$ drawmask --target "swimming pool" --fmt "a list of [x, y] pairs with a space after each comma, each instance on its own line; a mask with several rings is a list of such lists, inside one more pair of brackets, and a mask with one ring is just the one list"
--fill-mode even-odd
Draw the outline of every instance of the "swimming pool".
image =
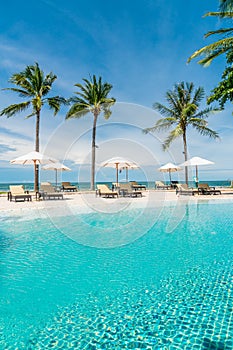
[[[48, 219], [26, 219], [7, 216], [1, 219], [0, 247], [1, 251], [0, 287], [0, 349], [176, 349], [233, 349], [233, 319], [233, 272], [232, 254], [233, 202], [219, 203], [203, 203], [181, 204], [186, 217], [175, 225], [173, 230], [168, 229], [168, 221], [174, 214], [173, 204], [165, 206], [155, 220], [159, 208], [147, 208], [141, 216], [140, 208], [109, 215], [105, 213], [83, 213], [74, 217], [58, 217], [55, 221]], [[135, 240], [130, 239], [116, 246], [114, 236], [131, 234], [134, 229], [136, 233]], [[103, 244], [98, 245], [98, 231]], [[91, 232], [93, 232], [93, 245], [91, 245]], [[144, 224], [153, 222], [145, 229]], [[105, 245], [109, 239], [110, 245]]]

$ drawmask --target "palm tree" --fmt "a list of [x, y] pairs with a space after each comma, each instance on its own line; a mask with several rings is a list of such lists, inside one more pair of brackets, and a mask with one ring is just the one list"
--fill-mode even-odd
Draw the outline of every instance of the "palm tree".
[[[44, 104], [48, 104], [49, 108], [53, 110], [55, 116], [60, 109], [60, 105], [65, 103], [67, 101], [63, 98], [58, 96], [52, 97], [44, 97], [50, 92], [53, 82], [58, 78], [51, 72], [45, 76], [43, 71], [42, 71], [37, 63], [34, 65], [27, 66], [22, 72], [13, 74], [10, 79], [9, 82], [16, 85], [17, 87], [3, 89], [8, 90], [18, 93], [19, 96], [27, 99], [26, 101], [19, 103], [11, 105], [5, 108], [0, 112], [0, 116], [4, 116], [11, 117], [21, 112], [25, 111], [30, 107], [32, 108], [32, 112], [25, 117], [28, 118], [35, 116], [36, 118], [35, 151], [39, 152], [40, 144], [39, 140], [40, 122], [41, 110]], [[34, 171], [34, 190], [38, 192], [39, 184], [39, 166], [35, 164]]]
[[[199, 111], [200, 103], [204, 96], [204, 90], [201, 86], [194, 91], [194, 84], [182, 82], [178, 84], [175, 84], [173, 90], [168, 90], [166, 94], [167, 106], [157, 102], [153, 106], [154, 109], [160, 112], [163, 117], [156, 122], [155, 126], [144, 130], [144, 133], [167, 130], [174, 126], [174, 127], [170, 132], [163, 144], [163, 150], [167, 150], [175, 139], [182, 137], [183, 141], [183, 151], [185, 162], [188, 158], [187, 149], [187, 130], [190, 125], [202, 135], [208, 136], [215, 139], [219, 137], [216, 132], [207, 127], [207, 121], [205, 120], [211, 112], [214, 112], [218, 110], [210, 107]], [[188, 185], [188, 171], [186, 166], [185, 171], [185, 180]]]
[[221, 109], [224, 109], [225, 103], [228, 101], [233, 102], [233, 51], [227, 53], [226, 57], [227, 61], [227, 65], [222, 75], [222, 79], [215, 88], [211, 91], [211, 95], [209, 96], [207, 100], [207, 104], [209, 104], [215, 101], [218, 101]]
[[220, 11], [223, 12], [229, 11], [233, 11], [233, 0], [220, 0]]
[[89, 80], [83, 78], [84, 84], [74, 84], [81, 90], [75, 93], [79, 96], [76, 96], [70, 99], [70, 102], [73, 103], [71, 107], [66, 116], [66, 119], [73, 118], [79, 118], [91, 112], [94, 118], [93, 122], [92, 135], [92, 151], [91, 174], [91, 190], [94, 190], [95, 186], [95, 162], [96, 140], [96, 130], [97, 120], [100, 113], [103, 112], [105, 119], [107, 119], [110, 117], [111, 113], [110, 107], [116, 102], [115, 98], [109, 98], [108, 95], [111, 89], [112, 89], [112, 85], [108, 83], [102, 83], [102, 79], [101, 77], [97, 80], [95, 75]]
[[[233, 51], [233, 37], [229, 35], [233, 34], [233, 28], [231, 27], [229, 28], [223, 28], [213, 31], [209, 31], [206, 35], [205, 33], [205, 38], [209, 37], [213, 35], [224, 35], [224, 37], [219, 40], [200, 49], [196, 51], [188, 58], [188, 62], [197, 57], [202, 56], [206, 56], [197, 63], [202, 65], [207, 66], [212, 62], [212, 60], [221, 55]], [[220, 0], [220, 12], [210, 12], [204, 15], [205, 17], [209, 16], [213, 16], [222, 19], [233, 19], [233, 0]]]

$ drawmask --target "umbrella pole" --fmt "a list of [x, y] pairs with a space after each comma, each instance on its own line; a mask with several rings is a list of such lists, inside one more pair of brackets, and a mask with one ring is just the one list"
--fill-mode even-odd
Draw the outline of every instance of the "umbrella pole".
[[128, 182], [128, 167], [126, 167], [126, 182]]
[[169, 173], [170, 183], [171, 185], [171, 170], [169, 168]]
[[56, 180], [56, 189], [57, 187], [57, 169], [55, 169], [56, 178], [55, 176]]
[[40, 165], [36, 164], [36, 160], [33, 160], [34, 166], [34, 191], [37, 192], [38, 192], [39, 188], [39, 166]]
[[195, 178], [196, 182], [195, 180], [196, 184], [196, 187], [198, 187], [198, 167], [196, 164], [196, 180]]
[[116, 163], [116, 186], [118, 186], [118, 163]]

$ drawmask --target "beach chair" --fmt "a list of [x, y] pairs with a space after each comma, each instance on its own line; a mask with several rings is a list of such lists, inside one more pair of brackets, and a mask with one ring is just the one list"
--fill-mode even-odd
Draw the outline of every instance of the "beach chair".
[[198, 192], [199, 194], [208, 195], [212, 195], [221, 194], [221, 191], [220, 190], [216, 190], [215, 187], [211, 187], [206, 183], [202, 184], [199, 184], [198, 187]]
[[166, 185], [161, 181], [155, 181], [155, 188], [158, 189], [167, 189], [165, 190], [171, 189], [171, 186], [170, 185]]
[[123, 196], [124, 197], [138, 197], [138, 196], [142, 197], [142, 192], [137, 190], [133, 189], [130, 183], [126, 183], [128, 184], [120, 184], [119, 187], [119, 194]]
[[138, 183], [139, 182], [134, 181], [130, 181], [130, 183], [133, 189], [138, 190], [146, 190], [146, 186]]
[[96, 196], [104, 197], [107, 198], [111, 198], [118, 197], [118, 192], [114, 191], [111, 190], [107, 185], [103, 184], [97, 184]]
[[39, 194], [39, 198], [42, 198], [43, 200], [52, 199], [63, 199], [63, 194], [55, 191], [53, 186], [48, 182], [44, 182], [46, 183], [41, 183], [40, 188]]
[[119, 183], [113, 182], [112, 183], [112, 189], [113, 191], [117, 191], [119, 188]]
[[23, 185], [10, 185], [9, 188], [10, 189], [8, 193], [8, 200], [12, 201], [14, 198], [15, 202], [19, 201], [23, 201], [27, 200], [28, 201], [32, 201], [32, 196], [24, 189]]
[[75, 186], [70, 184], [72, 183], [68, 182], [62, 182], [62, 190], [65, 191], [72, 191], [74, 192], [75, 190], [75, 192], [79, 189]]
[[189, 188], [187, 184], [177, 184], [176, 193], [176, 194], [183, 195], [195, 195], [193, 194], [198, 193], [198, 191], [193, 189], [194, 188]]
[[171, 183], [171, 187], [172, 189], [176, 189], [177, 187], [177, 185], [179, 182], [175, 180], [172, 180]]

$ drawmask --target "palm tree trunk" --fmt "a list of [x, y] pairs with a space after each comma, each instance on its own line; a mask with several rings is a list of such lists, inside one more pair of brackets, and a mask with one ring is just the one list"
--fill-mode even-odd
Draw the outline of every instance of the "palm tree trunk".
[[[187, 149], [186, 131], [186, 129], [183, 134], [183, 139], [184, 153], [183, 151], [185, 160], [186, 161], [188, 160]], [[185, 182], [188, 186], [188, 168], [189, 167], [185, 166]]]
[[96, 142], [96, 127], [98, 115], [98, 113], [94, 112], [94, 118], [92, 134], [92, 156], [91, 173], [91, 190], [94, 190], [95, 188], [95, 160]]
[[[39, 152], [39, 135], [40, 117], [40, 111], [37, 111], [36, 116], [36, 130], [35, 147], [35, 151]], [[37, 192], [39, 191], [39, 165], [35, 163], [34, 166], [34, 191]]]

